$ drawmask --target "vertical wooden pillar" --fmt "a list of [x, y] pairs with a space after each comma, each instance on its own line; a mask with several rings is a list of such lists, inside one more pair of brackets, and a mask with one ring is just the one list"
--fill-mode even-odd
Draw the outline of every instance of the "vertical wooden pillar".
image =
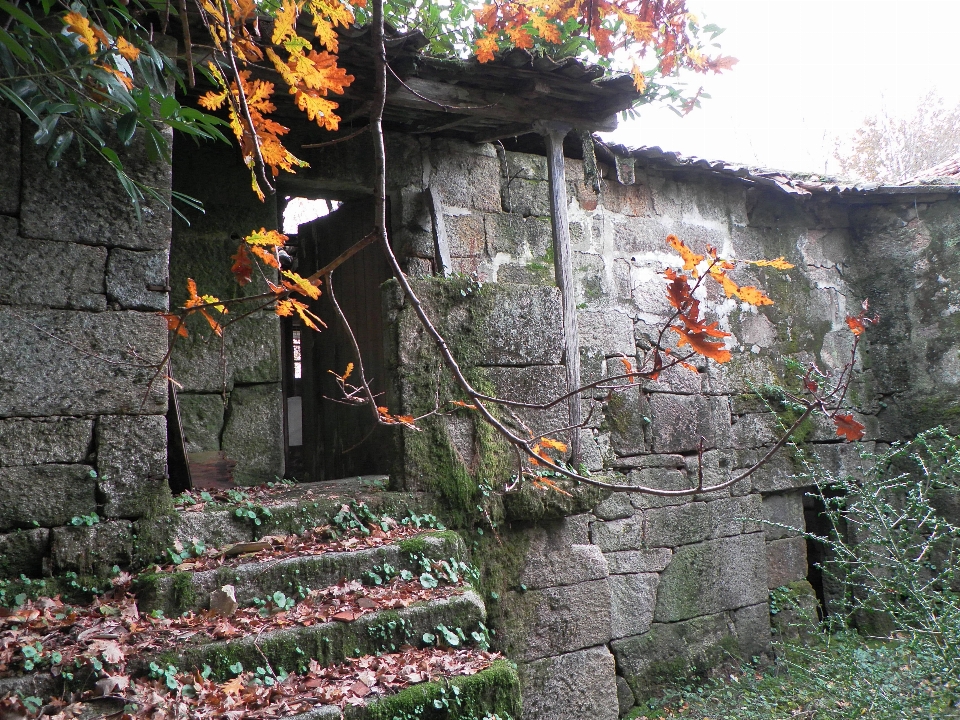
[[452, 263], [447, 235], [445, 227], [443, 202], [437, 189], [432, 185], [425, 191], [432, 220], [433, 227], [436, 273], [444, 277], [449, 277], [452, 273]]
[[[581, 386], [580, 373], [579, 337], [571, 244], [567, 208], [567, 201], [563, 147], [563, 140], [570, 130], [571, 126], [556, 122], [540, 121], [535, 127], [546, 139], [551, 209], [552, 229], [556, 279], [562, 298], [564, 349], [566, 372], [567, 391], [571, 392]], [[578, 426], [582, 423], [580, 397], [576, 395], [569, 399], [569, 425]], [[580, 429], [576, 427], [571, 432], [571, 463], [576, 467], [581, 459]]]

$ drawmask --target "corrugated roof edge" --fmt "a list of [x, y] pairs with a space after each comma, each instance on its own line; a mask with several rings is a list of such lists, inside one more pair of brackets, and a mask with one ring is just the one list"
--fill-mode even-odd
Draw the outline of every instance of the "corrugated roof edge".
[[848, 197], [872, 195], [914, 195], [960, 193], [960, 177], [951, 179], [937, 178], [940, 183], [914, 181], [900, 185], [881, 185], [806, 173], [789, 172], [706, 159], [664, 150], [657, 146], [630, 147], [622, 144], [608, 143], [596, 135], [595, 140], [600, 148], [605, 148], [612, 156], [629, 157], [663, 166], [722, 176], [753, 184], [775, 188], [785, 193], [797, 196], [830, 195]]

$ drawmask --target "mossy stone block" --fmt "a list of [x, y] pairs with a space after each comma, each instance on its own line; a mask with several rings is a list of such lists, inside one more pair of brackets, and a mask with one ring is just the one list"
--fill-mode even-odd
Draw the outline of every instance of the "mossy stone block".
[[41, 575], [43, 567], [43, 560], [48, 551], [50, 530], [46, 528], [35, 528], [24, 530], [15, 530], [8, 533], [0, 534], [0, 579], [15, 578], [22, 574], [28, 577], [37, 577]]
[[228, 457], [237, 461], [234, 471], [234, 480], [240, 485], [252, 485], [273, 481], [284, 476], [283, 414], [282, 395], [280, 383], [236, 387], [231, 394], [222, 437], [222, 449]]
[[220, 450], [220, 435], [223, 429], [225, 409], [224, 397], [220, 394], [206, 394], [182, 393], [177, 396], [185, 445], [188, 453]]
[[654, 618], [656, 622], [674, 622], [765, 602], [767, 596], [766, 577], [766, 552], [762, 531], [733, 537], [719, 539], [683, 546], [675, 550], [669, 564], [661, 575]]
[[52, 417], [48, 418], [13, 418], [0, 420], [0, 466], [34, 465], [48, 463], [81, 463], [86, 459], [91, 447], [93, 436], [93, 420], [87, 418]]
[[0, 468], [0, 497], [4, 498], [0, 506], [0, 531], [15, 528], [29, 528], [38, 525], [44, 527], [54, 527], [68, 524], [73, 516], [93, 514], [97, 509], [95, 474], [92, 467], [86, 465], [55, 464], [8, 468]]
[[521, 664], [519, 668], [524, 704], [524, 717], [540, 720], [616, 720], [618, 716], [618, 700], [614, 657], [605, 646], [597, 646]]

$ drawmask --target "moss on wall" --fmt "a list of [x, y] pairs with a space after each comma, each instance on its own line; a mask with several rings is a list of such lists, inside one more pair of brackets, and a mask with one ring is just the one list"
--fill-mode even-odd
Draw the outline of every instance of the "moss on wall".
[[[452, 527], [472, 528], [483, 514], [484, 488], [498, 487], [508, 479], [512, 470], [509, 444], [490, 425], [477, 418], [474, 411], [461, 409], [453, 416], [431, 416], [417, 423], [420, 431], [403, 434], [403, 473], [408, 482], [436, 493], [440, 497], [445, 521]], [[494, 394], [495, 390], [480, 365], [484, 357], [484, 341], [481, 318], [490, 312], [494, 295], [471, 279], [462, 276], [449, 279], [433, 279], [422, 282], [421, 299], [439, 324], [448, 324], [451, 318], [458, 318], [456, 331], [442, 327], [445, 336], [456, 339], [455, 354], [467, 380], [481, 393]], [[451, 407], [450, 401], [467, 399], [449, 375], [434, 345], [425, 337], [415, 343], [401, 339], [410, 353], [410, 360], [398, 366], [404, 414], [419, 416], [438, 408], [447, 412]], [[451, 425], [455, 421], [463, 430], [457, 438], [451, 437]]]

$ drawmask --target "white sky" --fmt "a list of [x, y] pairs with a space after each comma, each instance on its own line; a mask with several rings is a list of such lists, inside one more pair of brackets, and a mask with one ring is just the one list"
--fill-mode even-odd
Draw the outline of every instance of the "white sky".
[[892, 113], [907, 115], [925, 93], [934, 88], [949, 104], [960, 102], [960, 0], [688, 0], [688, 7], [705, 24], [712, 22], [727, 29], [718, 39], [723, 53], [741, 61], [730, 71], [720, 75], [690, 75], [692, 87], [702, 86], [713, 97], [682, 119], [664, 107], [642, 107], [640, 119], [624, 122], [610, 138], [633, 146], [653, 145], [690, 155], [783, 169], [819, 172], [838, 170], [832, 156], [835, 139], [849, 138], [865, 117], [886, 106]]

